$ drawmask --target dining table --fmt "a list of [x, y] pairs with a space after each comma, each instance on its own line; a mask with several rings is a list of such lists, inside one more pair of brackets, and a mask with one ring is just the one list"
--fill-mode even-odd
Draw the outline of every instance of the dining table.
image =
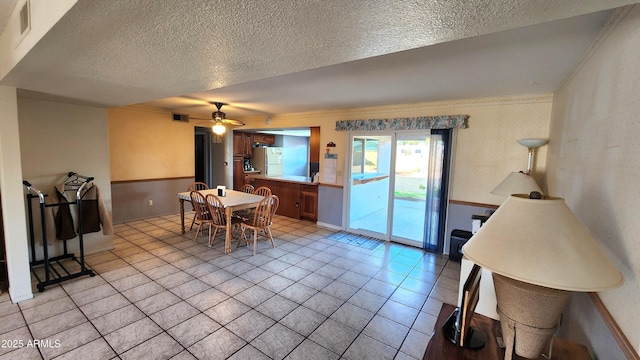
[[[259, 195], [232, 190], [226, 190], [224, 196], [218, 196], [218, 189], [199, 190], [199, 192], [204, 196], [211, 194], [217, 195], [225, 208], [226, 224], [225, 247], [225, 253], [228, 254], [231, 252], [231, 223], [232, 225], [231, 219], [233, 212], [245, 209], [255, 208], [264, 197]], [[182, 234], [185, 234], [184, 209], [184, 201], [191, 201], [190, 191], [177, 193], [180, 205], [181, 226]]]

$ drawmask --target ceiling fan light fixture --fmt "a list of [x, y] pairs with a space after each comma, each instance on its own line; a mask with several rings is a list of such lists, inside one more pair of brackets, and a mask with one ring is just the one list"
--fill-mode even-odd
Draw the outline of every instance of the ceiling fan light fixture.
[[216, 120], [215, 124], [212, 127], [212, 131], [217, 135], [221, 135], [225, 133], [226, 129], [226, 128], [223, 123], [219, 120]]
[[226, 114], [223, 112], [218, 110], [212, 113], [212, 118], [217, 121], [221, 121], [225, 119], [226, 119]]

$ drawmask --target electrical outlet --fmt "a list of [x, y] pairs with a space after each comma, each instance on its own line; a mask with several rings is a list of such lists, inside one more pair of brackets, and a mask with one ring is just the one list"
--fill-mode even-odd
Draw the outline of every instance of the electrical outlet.
[[149, 199], [151, 200], [148, 200], [148, 206], [153, 206], [153, 200]]

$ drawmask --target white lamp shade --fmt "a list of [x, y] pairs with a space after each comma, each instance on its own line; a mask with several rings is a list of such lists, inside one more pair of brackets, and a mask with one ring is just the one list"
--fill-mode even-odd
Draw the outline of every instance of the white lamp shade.
[[524, 282], [545, 287], [570, 291], [596, 292], [620, 286], [624, 280], [621, 273], [616, 269], [585, 226], [579, 221], [561, 198], [547, 197], [540, 199], [531, 199], [526, 195], [511, 195], [468, 242], [463, 247], [463, 253], [468, 259], [484, 268], [501, 275]]
[[517, 140], [518, 143], [528, 148], [536, 148], [544, 145], [548, 143], [548, 139], [532, 138], [528, 139], [521, 139]]
[[513, 194], [528, 194], [533, 191], [536, 191], [542, 193], [541, 189], [533, 177], [527, 174], [520, 172], [512, 172], [497, 186], [490, 192], [494, 194], [506, 196]]
[[212, 127], [212, 131], [217, 135], [222, 135], [226, 130], [225, 126], [223, 125], [221, 121], [217, 121]]

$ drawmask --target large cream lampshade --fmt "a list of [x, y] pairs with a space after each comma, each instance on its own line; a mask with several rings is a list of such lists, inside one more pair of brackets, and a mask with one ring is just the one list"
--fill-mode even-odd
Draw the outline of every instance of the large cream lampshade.
[[496, 291], [497, 305], [507, 349], [504, 359], [511, 359], [512, 350], [525, 358], [537, 358], [545, 345], [549, 343], [558, 322], [559, 317], [572, 291], [592, 292], [610, 289], [621, 285], [624, 281], [622, 275], [611, 262], [587, 229], [574, 215], [562, 198], [543, 196], [538, 193], [533, 198], [520, 194], [511, 195], [463, 247], [464, 256], [473, 262], [493, 272]]

